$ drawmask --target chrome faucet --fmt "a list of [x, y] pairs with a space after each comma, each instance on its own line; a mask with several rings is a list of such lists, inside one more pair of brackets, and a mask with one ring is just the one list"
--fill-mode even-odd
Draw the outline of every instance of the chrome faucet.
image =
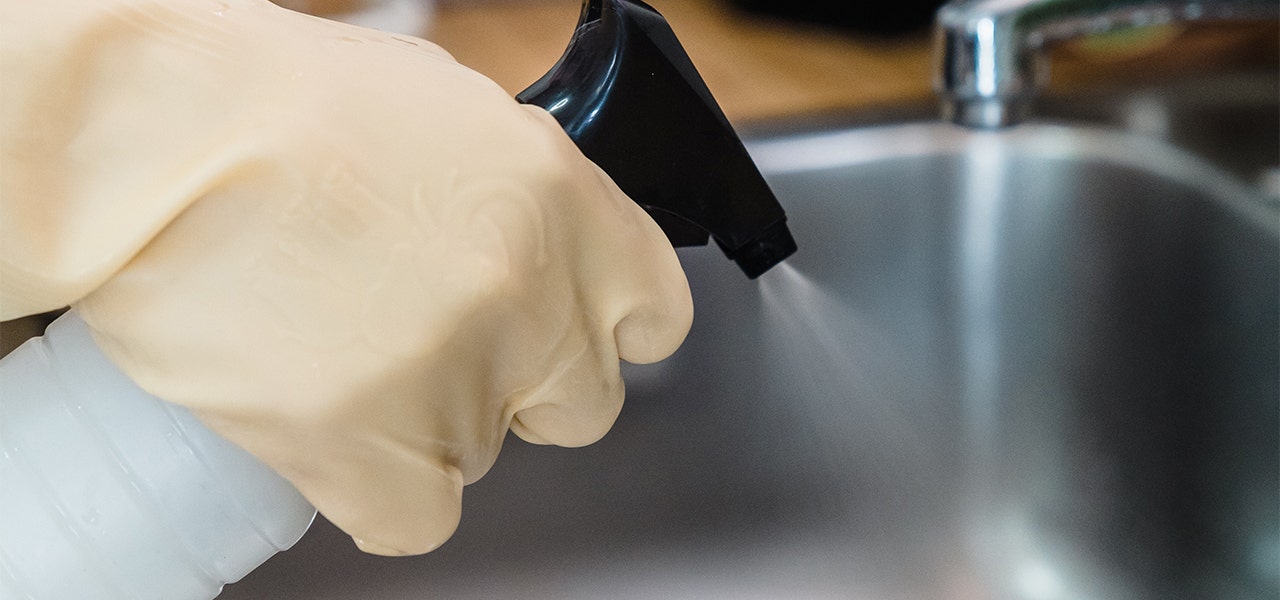
[[1043, 49], [1051, 43], [1123, 29], [1189, 21], [1263, 19], [1280, 17], [1280, 2], [1270, 0], [953, 0], [938, 11], [935, 29], [936, 68], [934, 86], [942, 99], [945, 117], [958, 124], [978, 128], [998, 128], [1016, 124], [1026, 117], [1028, 104], [1047, 81], [1047, 60]]

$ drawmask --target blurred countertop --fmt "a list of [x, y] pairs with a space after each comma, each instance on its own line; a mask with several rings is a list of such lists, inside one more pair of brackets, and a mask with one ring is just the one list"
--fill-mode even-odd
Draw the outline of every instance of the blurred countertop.
[[[885, 109], [904, 104], [920, 105], [931, 102], [931, 38], [927, 31], [899, 37], [881, 37], [759, 16], [736, 9], [723, 0], [648, 0], [666, 17], [730, 120], [738, 124], [827, 113]], [[1192, 73], [1234, 68], [1274, 68], [1279, 64], [1277, 24], [1200, 25], [1191, 27], [1175, 26], [1066, 45], [1053, 51], [1051, 90], [1072, 90], [1144, 79], [1177, 78]], [[579, 0], [437, 0], [437, 11], [425, 36], [450, 51], [461, 63], [489, 76], [513, 95], [534, 81], [556, 62], [570, 38], [581, 5]]]

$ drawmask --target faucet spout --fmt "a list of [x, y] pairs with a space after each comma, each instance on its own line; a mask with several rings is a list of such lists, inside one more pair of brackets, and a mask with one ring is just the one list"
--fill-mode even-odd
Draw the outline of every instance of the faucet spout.
[[614, 179], [621, 189], [649, 212], [675, 246], [706, 245], [711, 238], [752, 279], [793, 254], [797, 246], [788, 229], [784, 211], [662, 15], [639, 0], [584, 0], [580, 20], [566, 52], [549, 72], [517, 96], [518, 101], [548, 109], [584, 153]]
[[1165, 23], [1210, 20], [1249, 20], [1275, 18], [1280, 14], [1276, 0], [953, 0], [938, 11], [935, 29], [936, 68], [934, 86], [941, 97], [945, 116], [957, 124], [978, 128], [998, 128], [1016, 124], [1025, 118], [1029, 102], [1046, 83], [1048, 71], [1043, 49], [1051, 43], [1126, 28], [1146, 27]]

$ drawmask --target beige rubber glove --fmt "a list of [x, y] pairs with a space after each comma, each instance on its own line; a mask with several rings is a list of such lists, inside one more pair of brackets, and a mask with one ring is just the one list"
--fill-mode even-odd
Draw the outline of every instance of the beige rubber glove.
[[4, 307], [7, 316], [75, 301], [108, 356], [147, 391], [192, 409], [207, 425], [272, 465], [366, 551], [384, 554], [426, 553], [448, 539], [459, 520], [462, 486], [481, 477], [495, 460], [508, 427], [531, 442], [576, 446], [594, 442], [611, 427], [623, 399], [618, 361], [655, 362], [675, 351], [692, 321], [690, 294], [674, 253], [659, 228], [578, 151], [546, 112], [517, 104], [495, 85], [428, 43], [305, 17], [256, 0], [0, 0], [3, 29], [2, 191]]

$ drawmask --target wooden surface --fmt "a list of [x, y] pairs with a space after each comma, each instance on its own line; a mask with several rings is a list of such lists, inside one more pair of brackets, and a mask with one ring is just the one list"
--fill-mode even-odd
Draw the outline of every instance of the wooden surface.
[[[835, 110], [847, 111], [933, 101], [930, 81], [932, 60], [931, 41], [928, 32], [894, 39], [859, 36], [843, 31], [758, 17], [732, 9], [722, 0], [648, 0], [667, 18], [728, 117], [735, 122], [775, 119]], [[432, 27], [424, 35], [449, 50], [460, 62], [488, 75], [514, 95], [546, 72], [564, 50], [577, 19], [581, 0], [439, 0]], [[1063, 88], [1131, 81], [1135, 78], [1179, 77], [1183, 73], [1242, 65], [1277, 65], [1277, 28], [1273, 24], [1260, 26], [1214, 26], [1178, 27], [1068, 46], [1054, 52], [1052, 86]]]
[[[902, 40], [863, 39], [816, 27], [790, 24], [745, 15], [712, 0], [653, 0], [650, 4], [664, 14], [729, 118], [736, 120], [765, 118], [781, 115], [929, 97], [929, 45], [925, 35]], [[548, 70], [564, 50], [577, 19], [580, 2], [573, 0], [513, 0], [504, 2], [446, 2], [440, 6], [428, 37], [450, 51], [459, 61], [487, 75], [515, 94]]]

